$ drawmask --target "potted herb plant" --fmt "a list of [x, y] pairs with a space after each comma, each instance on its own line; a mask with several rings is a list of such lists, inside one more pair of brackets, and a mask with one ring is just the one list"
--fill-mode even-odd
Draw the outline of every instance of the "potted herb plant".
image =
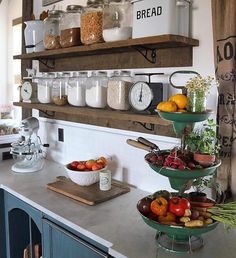
[[206, 97], [209, 92], [210, 89], [214, 80], [215, 79], [209, 76], [205, 78], [201, 77], [203, 76], [198, 75], [189, 80], [185, 86], [187, 90], [188, 103], [187, 104], [187, 111], [192, 112], [202, 112], [206, 111]]
[[218, 126], [214, 123], [213, 119], [208, 119], [206, 124], [204, 124], [202, 128], [194, 131], [187, 135], [185, 139], [186, 149], [193, 153], [193, 157], [195, 161], [199, 163], [202, 167], [207, 167], [211, 166], [215, 162], [216, 156], [220, 148], [216, 134], [216, 126]]

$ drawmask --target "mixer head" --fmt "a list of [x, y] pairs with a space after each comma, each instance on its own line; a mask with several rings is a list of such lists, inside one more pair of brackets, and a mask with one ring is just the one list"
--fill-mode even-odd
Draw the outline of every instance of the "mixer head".
[[28, 117], [30, 118], [27, 118], [23, 120], [22, 121], [20, 127], [20, 134], [23, 136], [30, 136], [34, 133], [37, 134], [39, 127], [39, 122], [37, 118], [33, 117]]

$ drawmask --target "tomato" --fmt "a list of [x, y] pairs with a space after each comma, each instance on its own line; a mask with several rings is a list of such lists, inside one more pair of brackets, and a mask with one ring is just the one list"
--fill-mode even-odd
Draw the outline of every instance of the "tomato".
[[161, 215], [165, 215], [168, 209], [168, 201], [163, 197], [159, 197], [157, 198], [151, 202], [151, 207], [150, 207], [152, 212], [157, 215], [159, 216]]
[[169, 202], [169, 211], [176, 215], [180, 217], [184, 216], [185, 212], [186, 209], [190, 209], [190, 203], [187, 199], [179, 197], [172, 197]]
[[97, 163], [101, 163], [103, 166], [104, 168], [106, 166], [108, 162], [106, 158], [101, 156], [102, 157], [99, 157], [96, 161]]
[[138, 202], [137, 207], [139, 211], [140, 212], [144, 215], [148, 215], [151, 211], [150, 207], [151, 203], [153, 200], [153, 199], [149, 197], [146, 197], [142, 199]]
[[99, 170], [103, 168], [103, 167], [104, 166], [99, 163], [95, 162], [92, 167], [93, 172], [94, 171]]
[[86, 169], [86, 167], [84, 163], [79, 163], [77, 167], [77, 170], [81, 171], [85, 171]]
[[91, 159], [87, 161], [86, 161], [85, 165], [88, 170], [92, 170], [92, 166], [94, 165], [95, 161], [96, 160]]
[[70, 163], [70, 168], [74, 170], [76, 170], [78, 165], [79, 165], [79, 162], [78, 161], [74, 161]]
[[164, 215], [162, 215], [158, 217], [158, 221], [161, 223], [162, 222], [176, 222], [176, 215], [170, 212], [168, 212]]

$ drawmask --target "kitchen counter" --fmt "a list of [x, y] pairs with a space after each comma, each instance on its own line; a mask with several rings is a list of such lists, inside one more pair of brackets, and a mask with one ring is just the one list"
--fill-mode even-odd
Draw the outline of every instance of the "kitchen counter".
[[[47, 160], [42, 171], [34, 173], [24, 174], [15, 173], [11, 171], [12, 160], [6, 161], [0, 163], [0, 184], [3, 189], [41, 211], [88, 237], [109, 248], [109, 253], [115, 257], [144, 258], [158, 258], [179, 257], [178, 255], [167, 252], [157, 247], [155, 241], [155, 230], [147, 226], [142, 220], [136, 209], [136, 205], [137, 201], [148, 194], [138, 189], [132, 188], [130, 192], [116, 198], [95, 206], [90, 206], [80, 203], [61, 195], [47, 189], [46, 184], [54, 181], [58, 175], [67, 175], [62, 165]], [[184, 254], [180, 257], [203, 258], [209, 257], [220, 258], [232, 258], [236, 257], [236, 235], [234, 231], [227, 232], [221, 224], [215, 230], [203, 235], [205, 246], [199, 251], [193, 254]]]

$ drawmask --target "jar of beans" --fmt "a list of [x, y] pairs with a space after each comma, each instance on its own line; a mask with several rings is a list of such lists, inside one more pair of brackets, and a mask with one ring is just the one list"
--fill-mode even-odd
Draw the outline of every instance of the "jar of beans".
[[110, 108], [117, 110], [127, 110], [130, 108], [129, 99], [129, 92], [131, 87], [133, 83], [133, 79], [130, 72], [128, 71], [115, 71], [109, 80], [108, 84], [107, 97], [107, 103]]
[[67, 104], [67, 92], [68, 82], [70, 77], [70, 73], [62, 72], [58, 73], [57, 74], [57, 78], [53, 81], [52, 92], [52, 99], [54, 104], [57, 105], [62, 106]]
[[60, 31], [60, 43], [62, 48], [70, 47], [74, 46], [81, 45], [80, 34], [80, 23], [82, 8], [82, 6], [78, 5], [68, 5], [66, 11], [62, 16], [62, 18], [59, 25]]
[[44, 45], [45, 49], [51, 50], [52, 49], [57, 49], [61, 48], [60, 41], [59, 23], [62, 15], [63, 11], [57, 10], [53, 10], [51, 11], [50, 11], [48, 16], [44, 21]]
[[103, 0], [89, 0], [87, 3], [87, 7], [85, 7], [83, 12], [81, 16], [81, 40], [83, 44], [88, 45], [96, 43], [103, 42]]

